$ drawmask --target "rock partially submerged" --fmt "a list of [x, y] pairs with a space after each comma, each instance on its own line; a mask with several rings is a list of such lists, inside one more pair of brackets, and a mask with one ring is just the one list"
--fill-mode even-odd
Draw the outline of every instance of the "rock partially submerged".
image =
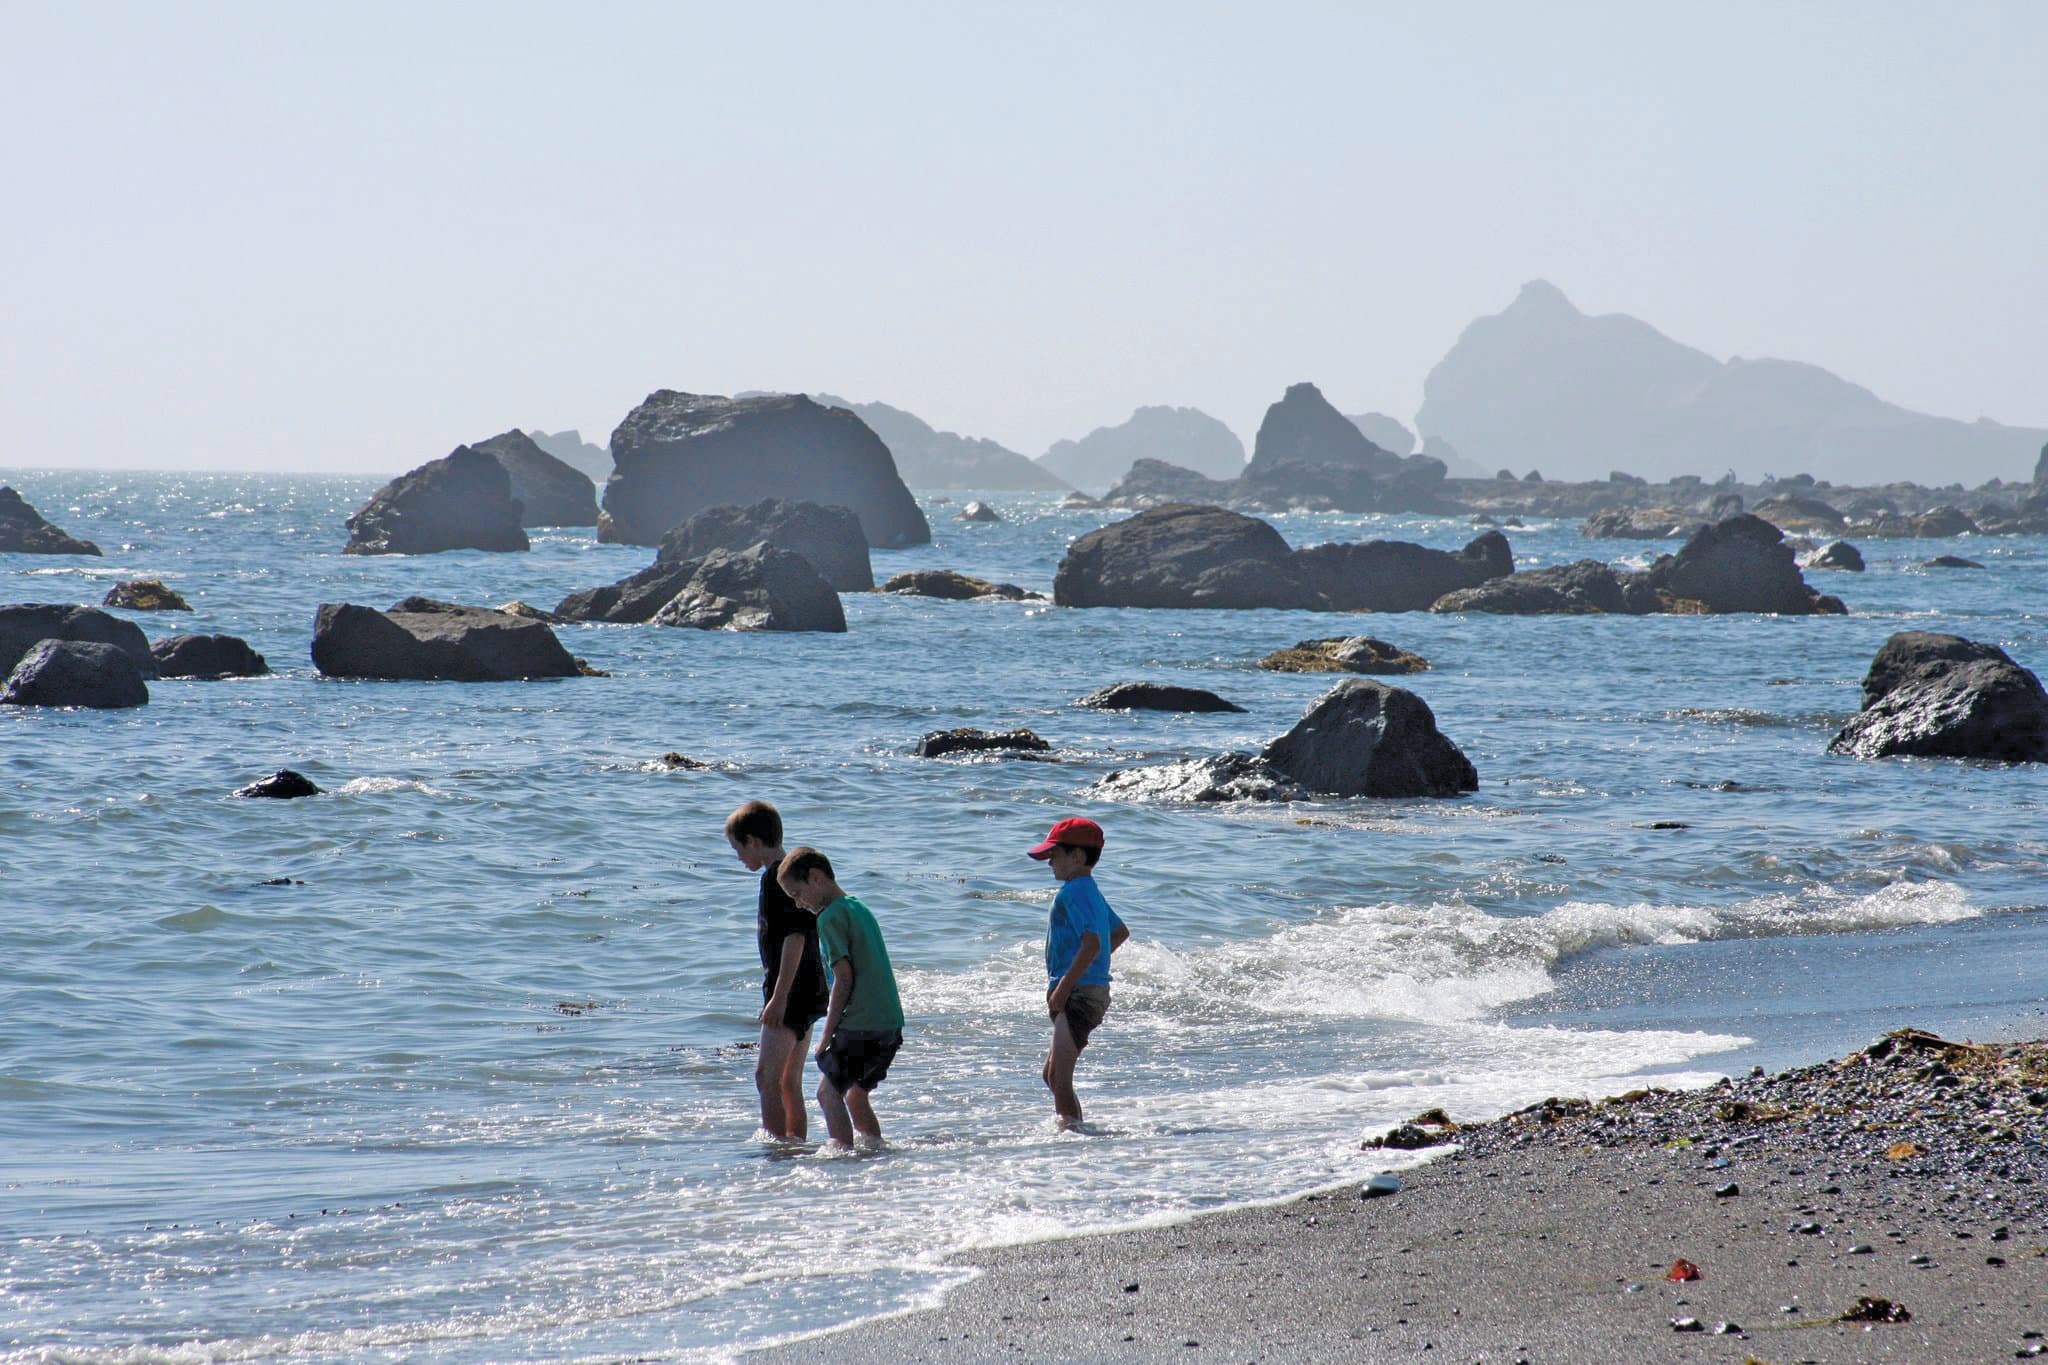
[[160, 678], [171, 679], [216, 680], [231, 677], [263, 676], [270, 672], [265, 658], [240, 638], [222, 634], [194, 634], [166, 637], [149, 646]]
[[739, 631], [809, 631], [843, 633], [847, 627], [838, 595], [804, 556], [760, 542], [740, 552], [715, 550], [696, 562], [688, 581], [650, 618], [657, 625]]
[[1304, 640], [1293, 646], [1272, 653], [1259, 660], [1258, 667], [1270, 671], [1296, 673], [1342, 672], [1385, 675], [1403, 675], [1425, 671], [1430, 666], [1425, 658], [1381, 640], [1365, 635]]
[[1841, 603], [1823, 597], [1804, 583], [1793, 553], [1777, 526], [1744, 512], [1696, 530], [1676, 555], [1662, 557], [1647, 571], [1652, 587], [1672, 600], [1698, 603], [1711, 613], [1840, 614]]
[[957, 514], [957, 520], [980, 523], [996, 523], [1004, 520], [997, 510], [985, 502], [974, 500], [967, 503]]
[[1075, 705], [1096, 709], [1115, 710], [1137, 709], [1187, 713], [1242, 712], [1246, 709], [1205, 689], [1145, 682], [1126, 682], [1105, 687], [1079, 698]]
[[114, 645], [128, 655], [146, 678], [154, 674], [155, 664], [146, 635], [133, 623], [95, 607], [52, 603], [22, 603], [0, 606], [0, 677], [10, 673], [26, 654], [41, 641], [54, 639]]
[[346, 520], [351, 535], [343, 553], [361, 555], [434, 553], [464, 549], [498, 552], [528, 551], [520, 503], [512, 496], [510, 475], [493, 455], [462, 445], [446, 456], [429, 462], [388, 483]]
[[1980, 562], [1953, 555], [1941, 555], [1923, 562], [1920, 567], [1928, 569], [1982, 569], [1986, 567]]
[[1322, 544], [1297, 551], [1295, 560], [1305, 572], [1315, 595], [1315, 605], [1327, 610], [1389, 612], [1426, 610], [1445, 594], [1473, 587], [1514, 573], [1513, 553], [1504, 535], [1491, 529], [1472, 539], [1461, 551], [1451, 552], [1398, 541]]
[[1255, 441], [1253, 454], [1238, 482], [1242, 497], [1268, 507], [1310, 505], [1352, 512], [1449, 511], [1441, 491], [1447, 466], [1430, 456], [1398, 456], [1374, 444], [1310, 383], [1296, 383], [1266, 412]]
[[2048, 762], [2048, 696], [2036, 674], [2014, 662], [2001, 648], [1952, 635], [1923, 632], [1899, 632], [1889, 638], [1874, 657], [1863, 684], [1864, 709], [1846, 724], [1830, 744], [1827, 752], [1866, 758], [1909, 756], [1967, 758], [2014, 762]]
[[141, 579], [117, 582], [104, 596], [101, 605], [140, 611], [192, 611], [191, 607], [182, 596], [157, 579]]
[[1430, 707], [1412, 692], [1360, 677], [1343, 681], [1317, 699], [1292, 729], [1268, 744], [1259, 754], [1227, 754], [1144, 769], [1113, 772], [1096, 784], [1095, 792], [1107, 796], [1178, 801], [1293, 800], [1315, 795], [1385, 798], [1450, 797], [1477, 789], [1477, 771], [1461, 750], [1438, 730]]
[[1218, 507], [1171, 505], [1152, 509], [1080, 536], [1069, 548], [1056, 573], [1053, 599], [1061, 605], [1077, 607], [1221, 608], [1307, 608], [1316, 598], [1290, 547], [1274, 528], [1263, 521]]
[[1817, 550], [1802, 561], [1804, 569], [1853, 572], [1864, 572], [1866, 568], [1865, 561], [1858, 547], [1846, 541], [1837, 540]]
[[503, 467], [509, 479], [511, 496], [521, 504], [520, 524], [524, 527], [595, 526], [598, 514], [595, 484], [589, 475], [546, 450], [523, 431], [515, 428], [486, 440], [472, 443], [471, 448], [489, 455]]
[[1026, 727], [1006, 732], [992, 732], [970, 727], [930, 732], [923, 736], [914, 750], [918, 757], [933, 758], [957, 752], [981, 752], [1040, 753], [1049, 751], [1052, 746]]
[[322, 789], [296, 770], [280, 769], [269, 776], [241, 787], [232, 793], [234, 798], [288, 800], [320, 795]]
[[696, 560], [666, 562], [658, 560], [652, 565], [610, 585], [578, 590], [563, 597], [553, 614], [564, 620], [637, 624], [649, 622], [665, 605], [687, 586], [699, 567]]
[[1588, 538], [1649, 540], [1664, 539], [1688, 532], [1702, 523], [1702, 518], [1687, 512], [1669, 508], [1611, 508], [1594, 513], [1581, 526], [1581, 536]]
[[75, 640], [44, 639], [33, 646], [15, 665], [0, 692], [0, 705], [118, 709], [144, 705], [149, 699], [142, 670], [128, 653], [114, 645]]
[[1012, 584], [991, 582], [949, 569], [909, 570], [891, 577], [882, 586], [882, 591], [893, 594], [931, 597], [946, 600], [971, 600], [979, 598], [994, 598], [1013, 601], [1044, 600], [1042, 595]]
[[1447, 594], [1431, 606], [1434, 613], [1473, 612], [1500, 614], [1643, 614], [1661, 609], [1659, 599], [1646, 574], [1622, 574], [1601, 561], [1583, 560], [1575, 563], [1501, 577], [1475, 588]]
[[638, 405], [613, 433], [610, 443], [615, 469], [604, 490], [599, 540], [652, 545], [699, 511], [726, 504], [744, 505], [797, 490], [809, 502], [852, 509], [870, 545], [890, 548], [930, 542], [930, 526], [900, 477], [888, 447], [857, 415], [843, 408], [824, 406], [805, 396], [772, 394], [737, 398], [659, 390]]
[[745, 506], [725, 505], [704, 509], [662, 537], [657, 561], [678, 562], [700, 559], [714, 551], [744, 551], [759, 543], [802, 555], [836, 592], [870, 591], [874, 586], [869, 547], [860, 518], [848, 507], [772, 497]]
[[355, 604], [322, 604], [318, 610], [311, 649], [312, 661], [323, 675], [341, 678], [483, 682], [580, 676], [582, 669], [545, 624], [487, 608], [458, 605], [411, 596], [394, 604], [387, 613]]
[[0, 485], [0, 553], [67, 554], [100, 556], [102, 552], [93, 542], [72, 537], [47, 521], [10, 486]]

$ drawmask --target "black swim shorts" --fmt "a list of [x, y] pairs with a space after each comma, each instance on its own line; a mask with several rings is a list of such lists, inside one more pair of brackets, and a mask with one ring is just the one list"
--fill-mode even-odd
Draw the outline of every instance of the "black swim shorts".
[[1077, 1051], [1086, 1047], [1090, 1033], [1103, 1021], [1110, 1004], [1110, 988], [1105, 985], [1083, 984], [1072, 988], [1064, 1011]]
[[901, 1029], [881, 1031], [847, 1029], [842, 1027], [836, 1030], [829, 1045], [818, 1057], [819, 1070], [826, 1080], [841, 1093], [855, 1086], [871, 1092], [884, 1080], [902, 1042]]
[[823, 1003], [813, 1004], [792, 1000], [785, 1005], [782, 1027], [794, 1033], [799, 1040], [806, 1039], [815, 1023], [825, 1015], [826, 1009]]

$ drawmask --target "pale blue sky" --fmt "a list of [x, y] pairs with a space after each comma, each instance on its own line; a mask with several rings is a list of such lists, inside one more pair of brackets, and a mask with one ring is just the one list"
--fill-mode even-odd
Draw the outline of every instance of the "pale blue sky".
[[579, 426], [597, 442], [650, 389], [804, 388], [885, 401], [1032, 454], [1153, 402], [1202, 406], [1246, 437], [1288, 382], [1312, 379], [1343, 409], [1413, 415], [1428, 370], [1474, 316], [1501, 310], [1527, 278], [1549, 278], [1587, 312], [1629, 312], [1710, 353], [1806, 359], [1925, 412], [2048, 426], [2048, 4], [1974, 4], [694, 5], [0, 3], [0, 374], [0, 464], [397, 471], [504, 428]]

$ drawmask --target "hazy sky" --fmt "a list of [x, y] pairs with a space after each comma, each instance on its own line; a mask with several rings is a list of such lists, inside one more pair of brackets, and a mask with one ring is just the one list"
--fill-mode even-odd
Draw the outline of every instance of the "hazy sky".
[[0, 398], [1, 464], [397, 471], [508, 427], [580, 427], [598, 442], [648, 390], [816, 389], [887, 402], [1031, 454], [1154, 402], [1204, 407], [1246, 436], [1288, 383], [1310, 378], [1343, 410], [1413, 415], [1426, 373], [1473, 317], [1503, 309], [1526, 279], [1549, 278], [1587, 312], [1629, 312], [1710, 353], [1806, 359], [1924, 412], [2048, 426], [2048, 3], [1116, 5], [127, 4], [0, 1]]

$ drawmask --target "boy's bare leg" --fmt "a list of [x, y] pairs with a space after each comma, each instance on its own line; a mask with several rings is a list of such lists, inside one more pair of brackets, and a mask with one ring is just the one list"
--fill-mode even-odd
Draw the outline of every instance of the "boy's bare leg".
[[870, 1105], [867, 1090], [859, 1086], [850, 1086], [843, 1095], [855, 1129], [859, 1134], [879, 1140], [881, 1136], [880, 1125]]
[[807, 1137], [807, 1113], [802, 1092], [802, 1079], [805, 1060], [809, 1050], [809, 1029], [797, 1036], [784, 1065], [780, 1080], [785, 1128], [782, 1136], [801, 1141]]
[[1044, 1081], [1052, 1091], [1059, 1123], [1062, 1128], [1070, 1127], [1082, 1120], [1082, 1108], [1073, 1084], [1073, 1079], [1079, 1051], [1075, 1044], [1069, 1023], [1064, 1014], [1054, 1020], [1052, 1045], [1044, 1069]]
[[[755, 1078], [760, 1101], [763, 1129], [777, 1137], [792, 1137], [784, 1077], [793, 1054], [800, 1069], [803, 1052], [801, 1043], [788, 1028], [763, 1024], [760, 1031]], [[800, 1103], [793, 1109], [799, 1126], [804, 1120]]]
[[821, 1077], [817, 1087], [816, 1094], [831, 1140], [843, 1146], [852, 1146], [853, 1128], [846, 1103], [840, 1092], [826, 1079]]

